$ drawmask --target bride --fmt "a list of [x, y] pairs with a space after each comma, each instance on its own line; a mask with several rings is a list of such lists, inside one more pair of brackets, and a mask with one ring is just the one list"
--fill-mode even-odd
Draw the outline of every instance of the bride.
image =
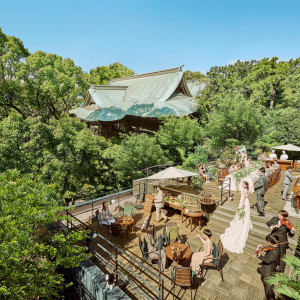
[[244, 181], [242, 185], [241, 197], [240, 202], [238, 208], [240, 209], [244, 208], [245, 213], [242, 219], [237, 211], [234, 218], [230, 223], [230, 227], [226, 228], [225, 233], [220, 236], [221, 241], [225, 249], [235, 253], [243, 253], [243, 249], [245, 246], [247, 238], [249, 233], [249, 229], [253, 229], [250, 214], [250, 204], [248, 198], [248, 194], [249, 186], [248, 182]]

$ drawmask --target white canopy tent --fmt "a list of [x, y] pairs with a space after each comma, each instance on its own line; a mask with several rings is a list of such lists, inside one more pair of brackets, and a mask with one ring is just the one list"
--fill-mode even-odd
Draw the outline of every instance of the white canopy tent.
[[272, 147], [273, 149], [280, 150], [293, 151], [300, 152], [300, 147], [298, 147], [292, 144], [286, 144], [288, 145], [283, 145]]
[[174, 167], [170, 167], [153, 175], [146, 178], [147, 179], [152, 180], [150, 179], [156, 180], [167, 179], [171, 179], [187, 177], [194, 176], [199, 176], [199, 174], [197, 173], [192, 172], [180, 169]]

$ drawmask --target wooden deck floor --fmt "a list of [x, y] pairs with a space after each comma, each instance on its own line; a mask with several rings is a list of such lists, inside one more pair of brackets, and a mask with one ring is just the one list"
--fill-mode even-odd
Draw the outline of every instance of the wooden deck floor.
[[[196, 277], [193, 287], [193, 299], [255, 299], [264, 299], [264, 291], [260, 276], [256, 270], [259, 265], [259, 261], [253, 253], [234, 254], [225, 250], [221, 262], [224, 278], [222, 282], [219, 272], [215, 270], [208, 270], [203, 281]], [[199, 227], [190, 233], [190, 226], [186, 227], [181, 222], [180, 212], [170, 208], [167, 208], [169, 220], [176, 222], [179, 227], [180, 235], [192, 245], [192, 250], [196, 251], [202, 244], [196, 237]], [[281, 199], [281, 192], [283, 184], [281, 177], [280, 182], [266, 193], [265, 197], [266, 205], [265, 210], [275, 215], [278, 210], [283, 208], [285, 204]], [[180, 287], [176, 287], [175, 293], [171, 290], [172, 284], [170, 276], [170, 269], [162, 274], [164, 281], [164, 299], [173, 299], [173, 295], [178, 299], [190, 299], [190, 290], [181, 290], [179, 294]], [[138, 261], [142, 262], [139, 248], [137, 235], [130, 233], [128, 240], [124, 238], [124, 250]], [[138, 265], [129, 261], [125, 256], [121, 255], [118, 257], [123, 260], [129, 266], [138, 273], [142, 275], [148, 282], [158, 287], [158, 282], [149, 274], [143, 272]], [[97, 229], [97, 223], [89, 224], [102, 235], [110, 239], [107, 228]], [[158, 274], [157, 265], [152, 265], [148, 262], [143, 262], [145, 266], [149, 267], [154, 272]], [[240, 192], [233, 192], [233, 199], [232, 203], [238, 203], [240, 198]], [[151, 295], [151, 289], [141, 282], [137, 282], [147, 293]], [[162, 233], [163, 225], [163, 221], [156, 228], [158, 234]], [[135, 277], [123, 268], [125, 275], [135, 281]], [[139, 211], [135, 215], [135, 221], [137, 221], [142, 217], [143, 213]], [[255, 195], [250, 195], [249, 197], [251, 204], [256, 203]], [[142, 299], [133, 292], [129, 290], [133, 299]], [[145, 236], [148, 240], [147, 234], [141, 232], [141, 237]], [[95, 240], [103, 244], [99, 237]], [[103, 263], [98, 265], [105, 270]], [[120, 245], [114, 237], [113, 242]], [[152, 221], [155, 217], [155, 212], [153, 211]], [[216, 185], [216, 183], [210, 183], [206, 186], [212, 185]], [[190, 262], [186, 262], [187, 267]], [[110, 249], [108, 245], [106, 249]], [[102, 253], [104, 257], [106, 253]], [[207, 225], [209, 228], [209, 221]], [[154, 299], [154, 292], [152, 294]]]

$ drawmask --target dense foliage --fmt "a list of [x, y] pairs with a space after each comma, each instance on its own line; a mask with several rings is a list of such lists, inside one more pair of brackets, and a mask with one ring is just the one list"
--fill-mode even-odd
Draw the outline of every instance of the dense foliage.
[[122, 64], [120, 63], [115, 63], [108, 66], [103, 66], [95, 68], [90, 70], [89, 81], [90, 84], [92, 84], [107, 85], [110, 80], [114, 78], [118, 78], [123, 77], [134, 75], [133, 71]]
[[0, 299], [35, 299], [41, 297], [52, 299], [58, 296], [58, 292], [63, 288], [64, 280], [63, 276], [56, 271], [61, 267], [76, 267], [79, 261], [87, 258], [83, 252], [83, 248], [75, 243], [86, 237], [86, 232], [51, 232], [46, 226], [57, 220], [65, 218], [56, 215], [63, 209], [57, 205], [57, 193], [54, 185], [48, 185], [44, 184], [40, 177], [29, 174], [23, 176], [15, 170], [2, 173], [0, 177], [0, 232], [1, 236], [0, 247], [0, 277], [1, 281], [0, 294]]

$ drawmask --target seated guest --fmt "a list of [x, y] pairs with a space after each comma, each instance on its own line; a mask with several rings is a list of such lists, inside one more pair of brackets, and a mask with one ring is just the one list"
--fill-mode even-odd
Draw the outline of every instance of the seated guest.
[[198, 171], [199, 169], [199, 173], [204, 177], [205, 181], [205, 182], [209, 182], [209, 175], [205, 173], [206, 172], [205, 165], [205, 164], [201, 165], [200, 164]]
[[103, 202], [103, 207], [101, 215], [101, 224], [107, 225], [111, 225], [111, 223], [115, 223], [116, 221], [113, 217], [112, 219], [111, 213], [109, 211], [108, 204], [107, 202]]
[[280, 160], [288, 160], [288, 156], [284, 150], [283, 149], [282, 154], [280, 157]]
[[277, 159], [277, 154], [276, 156], [275, 150], [272, 150], [271, 155], [270, 153], [269, 158], [274, 160]]
[[197, 233], [197, 237], [201, 240], [204, 245], [204, 250], [200, 252], [197, 252], [193, 253], [191, 260], [191, 264], [190, 265], [192, 269], [196, 274], [200, 274], [201, 270], [200, 267], [204, 260], [205, 258], [205, 263], [208, 263], [213, 261], [213, 255], [212, 257], [213, 249], [213, 242], [211, 239], [212, 234], [211, 230], [207, 229], [204, 229], [203, 233], [204, 235], [204, 239], [198, 234]]
[[279, 166], [277, 162], [277, 159], [274, 159], [273, 168], [275, 170], [279, 169]]
[[245, 162], [245, 166], [246, 168], [251, 166], [251, 163], [249, 158], [247, 158]]

